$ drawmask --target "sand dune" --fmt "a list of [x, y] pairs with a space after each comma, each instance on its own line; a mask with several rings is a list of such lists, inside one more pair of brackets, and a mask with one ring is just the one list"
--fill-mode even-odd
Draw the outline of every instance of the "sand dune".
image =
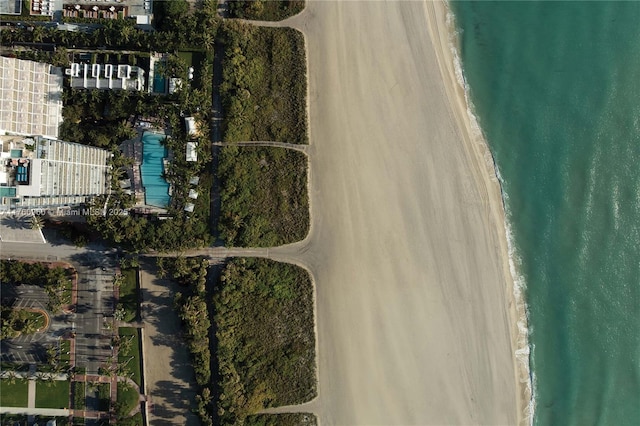
[[[521, 386], [517, 384], [514, 351], [515, 312], [509, 271], [499, 188], [482, 147], [469, 133], [464, 101], [451, 70], [445, 39], [443, 6], [420, 2], [310, 2], [304, 13], [287, 22], [305, 32], [309, 55], [312, 232], [304, 244], [303, 261], [314, 273], [317, 289], [319, 398], [299, 409], [316, 411], [323, 425], [482, 424], [516, 424], [521, 418]], [[271, 250], [274, 255], [286, 258], [290, 248]]]

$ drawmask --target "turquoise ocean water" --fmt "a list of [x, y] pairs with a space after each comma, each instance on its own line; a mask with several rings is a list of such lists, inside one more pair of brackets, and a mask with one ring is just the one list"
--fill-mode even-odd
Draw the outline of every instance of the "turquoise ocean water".
[[640, 425], [640, 2], [496, 2], [452, 3], [460, 41], [460, 53], [475, 112], [495, 158], [500, 173], [521, 276], [526, 284], [535, 407], [534, 425]]

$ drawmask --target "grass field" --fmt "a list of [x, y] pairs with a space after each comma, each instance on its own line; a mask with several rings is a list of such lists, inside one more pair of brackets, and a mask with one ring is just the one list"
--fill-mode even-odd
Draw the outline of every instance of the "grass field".
[[138, 307], [139, 305], [138, 300], [137, 273], [137, 269], [132, 268], [130, 269], [123, 269], [121, 272], [123, 276], [123, 280], [119, 290], [119, 303], [123, 308], [125, 312], [123, 320], [127, 322], [135, 321], [138, 317]]
[[126, 369], [132, 373], [131, 379], [140, 387], [141, 383], [140, 355], [139, 338], [139, 329], [128, 327], [123, 327], [119, 329], [119, 334], [122, 339], [131, 339], [131, 343], [128, 349], [123, 346], [121, 348], [118, 352], [118, 362], [126, 362]]
[[69, 407], [69, 401], [70, 383], [67, 381], [57, 381], [57, 380], [50, 383], [36, 383], [36, 393], [35, 404], [37, 408], [50, 408], [61, 409]]
[[22, 380], [16, 379], [14, 384], [10, 384], [9, 380], [2, 379], [0, 382], [0, 405], [10, 407], [26, 407], [28, 398], [28, 384], [26, 380]]
[[220, 182], [221, 211], [219, 222], [220, 236], [227, 246], [260, 247], [275, 246], [290, 243], [304, 239], [308, 232], [310, 223], [307, 178], [308, 161], [306, 155], [300, 152], [281, 148], [265, 147], [241, 147], [227, 146], [222, 149], [218, 167]]

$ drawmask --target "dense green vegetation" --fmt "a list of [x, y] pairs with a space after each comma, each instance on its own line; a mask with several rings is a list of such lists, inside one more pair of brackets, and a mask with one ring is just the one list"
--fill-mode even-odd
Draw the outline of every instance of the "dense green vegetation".
[[0, 406], [9, 407], [27, 407], [28, 391], [28, 383], [26, 380], [18, 379], [0, 379]]
[[129, 118], [133, 116], [160, 112], [164, 112], [170, 108], [162, 102], [162, 98], [143, 92], [134, 92], [123, 90], [74, 89], [66, 86], [63, 92], [63, 122], [60, 128], [60, 138], [67, 141], [81, 143], [111, 150], [115, 150], [119, 144], [128, 139], [135, 137], [136, 133]]
[[119, 330], [118, 337], [114, 343], [118, 346], [118, 362], [119, 368], [118, 375], [129, 377], [139, 386], [141, 386], [141, 359], [140, 346], [139, 329], [130, 327], [121, 327]]
[[[46, 263], [30, 263], [20, 262], [16, 260], [0, 260], [0, 282], [4, 285], [13, 285], [28, 284], [43, 287], [49, 298], [47, 309], [55, 313], [59, 311], [63, 305], [71, 303], [71, 275], [75, 272], [61, 267], [51, 267]], [[4, 334], [4, 326], [9, 324], [3, 322], [3, 332]], [[3, 321], [6, 319], [3, 314]]]
[[0, 336], [2, 338], [13, 338], [18, 336], [32, 334], [41, 331], [46, 323], [46, 319], [42, 313], [28, 310], [26, 309], [15, 309], [9, 306], [1, 305], [0, 308], [0, 325], [1, 329]]
[[304, 9], [305, 4], [304, 0], [228, 0], [230, 17], [254, 20], [279, 21], [299, 13]]
[[85, 402], [85, 382], [72, 382], [73, 390], [73, 409], [79, 410], [84, 409], [86, 405]]
[[[103, 20], [100, 27], [88, 32], [80, 31], [67, 31], [42, 26], [28, 27], [23, 28], [15, 27], [0, 32], [0, 45], [7, 46], [23, 43], [52, 43], [58, 46], [83, 48], [87, 47], [106, 46], [112, 49], [145, 49], [159, 52], [176, 50], [181, 48], [208, 49], [212, 47], [219, 24], [216, 9], [218, 3], [214, 0], [202, 0], [197, 10], [193, 11], [178, 9], [163, 18], [168, 24], [161, 27], [159, 31], [145, 31], [135, 27], [135, 21], [129, 19], [113, 20]], [[154, 7], [154, 13], [166, 3], [188, 3], [184, 0], [174, 0], [170, 2], [155, 2]]]
[[54, 380], [53, 381], [44, 383], [40, 382], [36, 382], [35, 406], [39, 408], [46, 408], [63, 409], [69, 407], [69, 393], [70, 381]]
[[171, 276], [182, 285], [187, 286], [184, 291], [176, 294], [175, 303], [185, 331], [185, 339], [193, 358], [193, 366], [195, 371], [196, 381], [201, 387], [209, 384], [211, 377], [210, 363], [211, 357], [209, 339], [209, 329], [211, 325], [208, 314], [206, 299], [206, 277], [208, 269], [208, 260], [203, 258], [187, 258], [179, 257], [166, 259], [167, 269], [171, 272]]
[[211, 375], [211, 356], [209, 330], [211, 325], [206, 298], [206, 287], [208, 268], [208, 259], [195, 257], [187, 258], [179, 257], [175, 258], [157, 258], [160, 277], [168, 274], [185, 289], [175, 295], [175, 306], [182, 321], [186, 343], [191, 353], [196, 381], [200, 387], [200, 391], [196, 398], [194, 410], [199, 417], [203, 425], [208, 426], [213, 424], [211, 405], [211, 391], [210, 387]]
[[122, 322], [131, 322], [138, 318], [138, 309], [139, 303], [138, 296], [137, 269], [133, 268], [121, 269], [121, 275], [115, 277], [114, 282], [119, 285], [119, 299], [116, 311], [116, 314], [120, 313]]
[[219, 221], [220, 236], [227, 246], [263, 247], [280, 245], [304, 239], [308, 232], [310, 223], [307, 184], [307, 170], [308, 164], [306, 155], [300, 152], [288, 149], [268, 147], [246, 147], [226, 146], [221, 151], [218, 168], [218, 176], [220, 180], [221, 211]]
[[315, 415], [310, 413], [284, 413], [282, 414], [265, 414], [248, 416], [244, 422], [244, 426], [317, 426], [317, 419]]
[[128, 415], [139, 403], [139, 394], [132, 386], [125, 382], [119, 382], [117, 390], [116, 415], [120, 419], [118, 420], [128, 417]]
[[218, 415], [222, 424], [240, 424], [247, 416], [267, 407], [300, 403], [310, 400], [316, 395], [315, 350], [312, 285], [308, 273], [301, 268], [264, 259], [233, 259], [226, 265], [214, 294], [214, 317], [218, 347], [219, 384]]
[[271, 28], [259, 27], [235, 21], [225, 21], [222, 30], [222, 39], [225, 45], [225, 56], [223, 62], [223, 82], [220, 89], [225, 115], [224, 141], [230, 142], [241, 141], [277, 141], [293, 143], [307, 143], [306, 86], [306, 69], [304, 40], [301, 33], [291, 28]]

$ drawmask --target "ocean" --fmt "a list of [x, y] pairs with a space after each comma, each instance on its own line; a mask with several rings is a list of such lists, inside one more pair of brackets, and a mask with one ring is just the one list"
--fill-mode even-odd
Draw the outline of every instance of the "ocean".
[[473, 108], [499, 169], [518, 273], [525, 285], [535, 408], [533, 425], [640, 425], [640, 2], [454, 2], [451, 6], [455, 16], [461, 58]]

